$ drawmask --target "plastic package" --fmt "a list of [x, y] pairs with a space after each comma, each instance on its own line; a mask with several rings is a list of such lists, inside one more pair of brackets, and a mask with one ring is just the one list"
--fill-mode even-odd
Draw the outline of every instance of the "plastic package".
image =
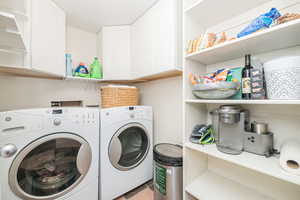
[[201, 46], [200, 44], [200, 49], [204, 49], [214, 46], [215, 43], [217, 38], [216, 39], [216, 34], [212, 33], [207, 33], [202, 37]]
[[281, 16], [281, 15], [277, 9], [276, 8], [272, 8], [269, 12], [262, 15], [257, 18], [250, 23], [252, 24], [249, 25], [236, 36], [239, 38], [248, 35], [265, 28], [269, 28], [274, 21]]
[[225, 32], [222, 32], [217, 38], [215, 45], [217, 45], [223, 43], [227, 41], [227, 36]]
[[300, 14], [292, 13], [288, 13], [278, 18], [276, 24], [277, 25], [289, 22], [290, 21], [291, 21], [295, 20], [300, 19]]

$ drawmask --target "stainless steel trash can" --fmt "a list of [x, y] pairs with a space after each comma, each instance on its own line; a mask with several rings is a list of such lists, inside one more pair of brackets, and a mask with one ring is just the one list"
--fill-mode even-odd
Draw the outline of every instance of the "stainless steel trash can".
[[154, 150], [154, 162], [155, 160], [154, 169], [154, 200], [183, 200], [183, 180], [182, 157], [182, 147], [178, 145], [168, 144], [161, 144], [155, 145]]

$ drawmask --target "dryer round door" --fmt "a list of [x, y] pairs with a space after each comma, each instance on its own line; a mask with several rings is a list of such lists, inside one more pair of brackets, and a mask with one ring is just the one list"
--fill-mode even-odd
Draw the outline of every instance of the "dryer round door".
[[65, 195], [78, 185], [83, 179], [87, 173], [91, 165], [92, 155], [91, 149], [87, 141], [77, 135], [69, 133], [57, 133], [43, 137], [33, 142], [27, 146], [17, 155], [10, 169], [9, 176], [9, 183], [12, 190], [16, 195], [25, 200], [52, 200]]
[[117, 169], [121, 171], [127, 171], [132, 169], [136, 167], [145, 159], [147, 155], [149, 150], [150, 144], [149, 136], [145, 128], [141, 124], [135, 123], [131, 123], [124, 126], [118, 130], [112, 138], [110, 142], [108, 151], [109, 153], [109, 158], [112, 165]]

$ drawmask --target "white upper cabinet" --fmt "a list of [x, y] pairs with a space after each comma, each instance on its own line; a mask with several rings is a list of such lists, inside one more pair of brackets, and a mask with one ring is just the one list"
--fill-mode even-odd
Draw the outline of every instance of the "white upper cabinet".
[[112, 26], [108, 27], [103, 27], [101, 31], [98, 36], [99, 38], [99, 43], [101, 47], [99, 50], [99, 54], [101, 58], [103, 65], [103, 73], [104, 79], [114, 80], [129, 79], [131, 76], [130, 68], [131, 64], [130, 53], [131, 55], [130, 48], [130, 26]]
[[66, 19], [65, 12], [61, 9], [51, 0], [32, 0], [32, 30], [31, 34], [32, 41], [31, 46], [32, 62], [31, 64], [33, 69], [54, 74], [61, 76], [65, 76], [65, 64], [66, 26]]
[[65, 76], [65, 41], [66, 33], [65, 29], [66, 23], [66, 17], [64, 11], [58, 7], [52, 0], [0, 0], [0, 63], [1, 71], [11, 71], [19, 75], [39, 73], [46, 77], [48, 73], [52, 77], [61, 77]]
[[131, 26], [131, 69], [133, 78], [147, 76], [174, 69], [181, 68], [181, 46], [182, 41], [181, 34], [182, 30], [181, 25], [181, 0], [160, 0]]

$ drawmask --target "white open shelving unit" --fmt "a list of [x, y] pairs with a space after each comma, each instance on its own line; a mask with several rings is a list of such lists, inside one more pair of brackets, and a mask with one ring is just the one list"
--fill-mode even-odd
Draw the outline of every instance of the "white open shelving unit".
[[25, 52], [27, 48], [23, 37], [23, 33], [20, 29], [20, 25], [18, 23], [17, 18], [14, 14], [7, 12], [0, 11], [0, 48], [5, 50], [6, 49], [12, 51], [12, 49], [16, 49], [16, 51], [23, 51]]
[[30, 4], [29, 0], [21, 0], [23, 1], [15, 0], [1, 0], [0, 5], [0, 66], [3, 68], [0, 70], [4, 70], [8, 66], [12, 66], [12, 68], [19, 66], [29, 66], [29, 61], [28, 52], [30, 49], [29, 43], [30, 39], [30, 19], [29, 15], [30, 11]]
[[[275, 157], [268, 158], [244, 152], [237, 156], [225, 154], [217, 150], [216, 145], [210, 145], [204, 146], [190, 143], [189, 138], [194, 126], [198, 124], [211, 124], [210, 111], [222, 105], [228, 104], [239, 105], [249, 110], [251, 121], [256, 120], [266, 122], [275, 136], [275, 148], [279, 149], [283, 142], [296, 139], [300, 140], [300, 123], [300, 100], [212, 100], [196, 99], [192, 93], [192, 87], [188, 78], [189, 73], [204, 74], [225, 67], [244, 67], [244, 54], [251, 54], [263, 62], [282, 56], [291, 55], [300, 55], [300, 20], [295, 20], [290, 22], [257, 32], [241, 38], [233, 40], [184, 56], [183, 84], [184, 120], [184, 131], [183, 135], [184, 153], [184, 196], [185, 200], [197, 199], [202, 200], [242, 200], [253, 199], [258, 200], [262, 199], [271, 200], [299, 200], [300, 192], [300, 176], [293, 175], [286, 172], [280, 167], [279, 159]], [[184, 46], [186, 47], [189, 40], [195, 39], [205, 32], [221, 33], [225, 31], [229, 38], [233, 37], [255, 18], [275, 7], [283, 14], [288, 13], [300, 13], [300, 0], [257, 0], [249, 1], [229, 0], [225, 1], [211, 0], [184, 0], [183, 18], [184, 26]]]

